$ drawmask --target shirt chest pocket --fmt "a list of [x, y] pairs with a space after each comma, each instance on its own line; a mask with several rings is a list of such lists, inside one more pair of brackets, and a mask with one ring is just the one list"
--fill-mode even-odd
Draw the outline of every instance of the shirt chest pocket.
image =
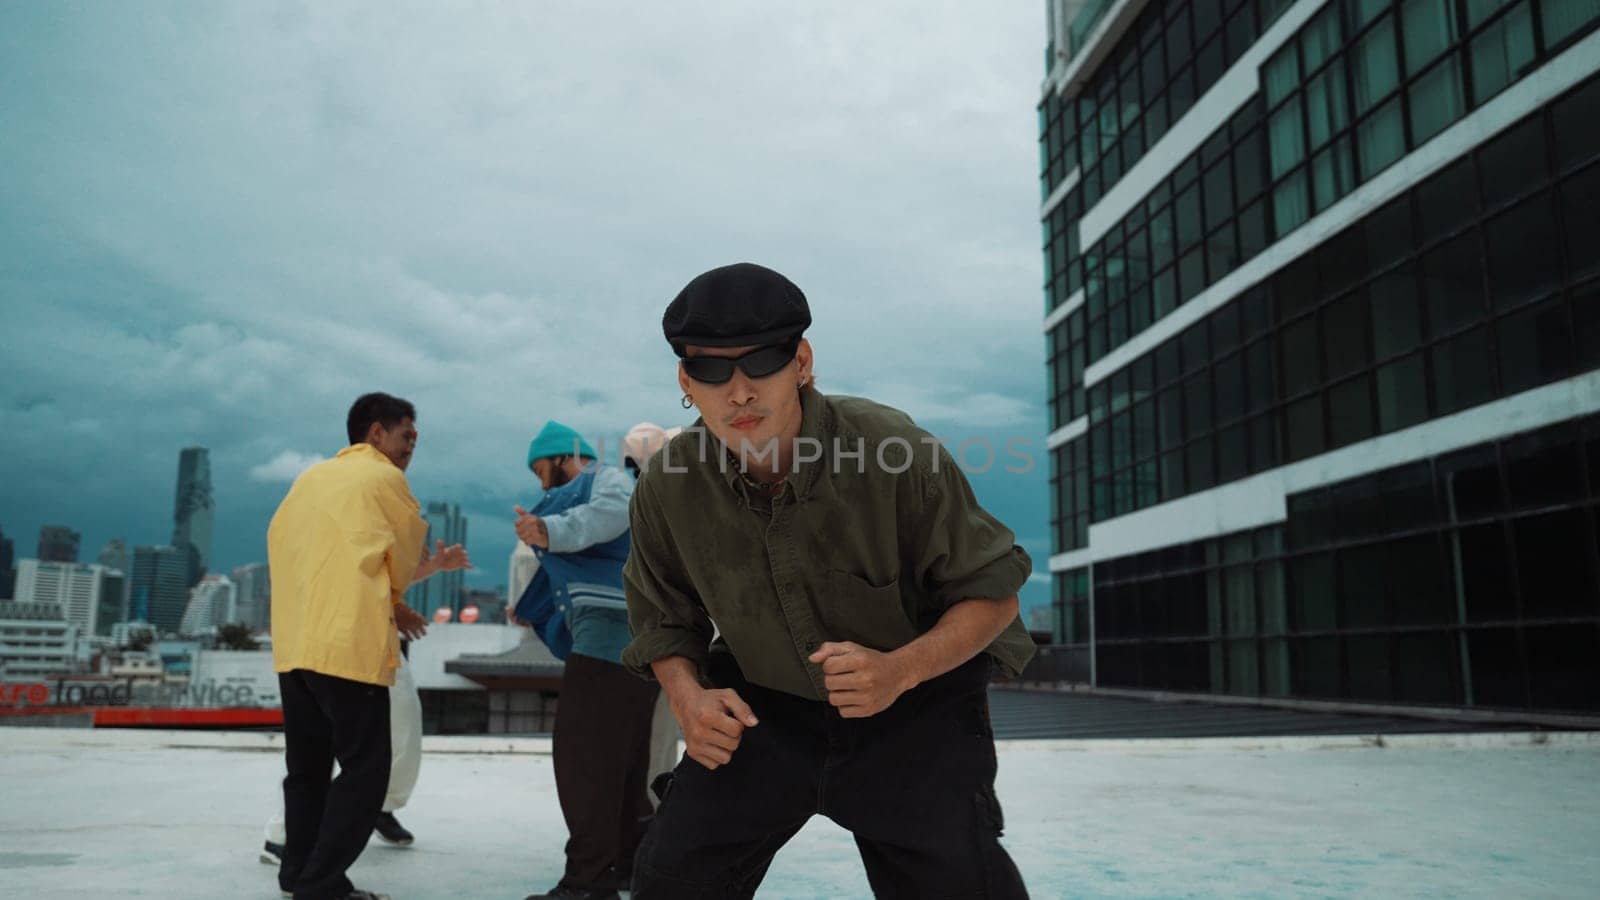
[[874, 586], [863, 578], [838, 570], [828, 570], [821, 594], [815, 600], [825, 635], [830, 639], [850, 641], [881, 651], [895, 650], [917, 637], [916, 629], [905, 613], [897, 579], [882, 586]]

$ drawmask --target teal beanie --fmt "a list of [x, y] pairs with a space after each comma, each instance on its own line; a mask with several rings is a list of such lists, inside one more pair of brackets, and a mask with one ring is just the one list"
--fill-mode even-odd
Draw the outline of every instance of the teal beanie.
[[552, 420], [547, 422], [530, 444], [528, 454], [527, 463], [530, 468], [535, 460], [546, 458], [573, 455], [598, 459], [598, 455], [594, 450], [574, 429]]

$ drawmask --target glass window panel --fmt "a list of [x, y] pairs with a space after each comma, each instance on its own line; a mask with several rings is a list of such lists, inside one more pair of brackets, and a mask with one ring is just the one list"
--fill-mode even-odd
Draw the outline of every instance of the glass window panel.
[[1474, 702], [1479, 706], [1494, 707], [1523, 707], [1527, 705], [1523, 664], [1517, 630], [1511, 628], [1467, 630], [1468, 650], [1471, 661], [1471, 678]]
[[1403, 155], [1405, 151], [1405, 139], [1400, 104], [1397, 97], [1369, 117], [1358, 126], [1357, 135], [1361, 177], [1363, 181], [1371, 178]]
[[1421, 307], [1415, 272], [1410, 266], [1403, 266], [1381, 276], [1372, 282], [1368, 289], [1375, 357], [1382, 360], [1420, 347], [1423, 338]]
[[1331, 630], [1336, 627], [1333, 559], [1330, 553], [1321, 553], [1291, 559], [1289, 567], [1289, 592], [1292, 599], [1293, 629], [1299, 632]]
[[1277, 397], [1275, 374], [1272, 353], [1273, 342], [1268, 339], [1255, 343], [1246, 351], [1247, 359], [1247, 377], [1248, 411], [1252, 414], [1260, 412], [1273, 404]]
[[1368, 264], [1367, 272], [1379, 270], [1415, 250], [1416, 245], [1413, 237], [1409, 196], [1403, 195], [1375, 212], [1369, 214], [1363, 223]]
[[1241, 211], [1238, 220], [1238, 255], [1241, 263], [1255, 257], [1267, 247], [1269, 239], [1267, 233], [1265, 201], [1257, 201]]
[[1219, 361], [1214, 370], [1216, 393], [1216, 413], [1217, 421], [1223, 423], [1233, 422], [1244, 415], [1246, 407], [1246, 391], [1244, 379], [1244, 359], [1242, 354], [1234, 354]]
[[1535, 708], [1592, 712], [1600, 708], [1600, 664], [1595, 663], [1600, 649], [1600, 627], [1593, 624], [1564, 625], [1525, 629], [1524, 636], [1528, 653], [1528, 681], [1532, 704]]
[[1212, 440], [1208, 437], [1189, 444], [1186, 451], [1187, 463], [1187, 479], [1191, 491], [1200, 491], [1208, 489], [1216, 483], [1215, 479]]
[[1319, 213], [1349, 192], [1355, 185], [1354, 161], [1349, 140], [1345, 138], [1339, 140], [1315, 156], [1312, 163], [1313, 209]]
[[1309, 397], [1291, 404], [1286, 409], [1286, 428], [1287, 456], [1289, 461], [1296, 461], [1321, 453], [1325, 448], [1321, 395], [1315, 393]]
[[1514, 520], [1512, 526], [1523, 615], [1527, 618], [1562, 617], [1593, 614], [1596, 606], [1596, 586], [1593, 568], [1594, 540], [1590, 533], [1590, 517], [1585, 509], [1568, 509]]
[[1254, 14], [1254, 4], [1244, 3], [1228, 21], [1226, 29], [1227, 53], [1226, 61], [1230, 65], [1238, 59], [1254, 42], [1257, 35]]
[[1266, 101], [1269, 106], [1274, 106], [1294, 91], [1300, 80], [1298, 58], [1295, 46], [1291, 42], [1269, 60], [1265, 68], [1265, 91]]
[[1306, 113], [1310, 135], [1310, 144], [1312, 148], [1320, 147], [1349, 124], [1348, 103], [1345, 92], [1345, 76], [1343, 64], [1335, 62], [1308, 84], [1306, 90]]
[[1223, 38], [1219, 33], [1202, 47], [1196, 56], [1195, 73], [1198, 90], [1202, 93], [1219, 80], [1225, 68], [1225, 54]]
[[1231, 302], [1216, 310], [1209, 318], [1209, 329], [1213, 354], [1220, 355], [1236, 349], [1240, 342], [1240, 321], [1241, 303]]
[[1575, 168], [1600, 153], [1600, 79], [1591, 78], [1585, 85], [1556, 103], [1552, 115], [1559, 170], [1565, 171]]
[[1196, 97], [1196, 89], [1192, 67], [1184, 67], [1175, 74], [1168, 90], [1169, 117], [1174, 122], [1178, 121], [1194, 104]]
[[1205, 214], [1205, 227], [1207, 231], [1213, 230], [1230, 217], [1234, 211], [1231, 173], [1228, 161], [1224, 160], [1219, 164], [1214, 166], [1203, 175]]
[[1248, 427], [1243, 423], [1218, 431], [1217, 445], [1218, 483], [1226, 483], [1244, 477], [1249, 471], [1248, 460]]
[[1191, 439], [1209, 431], [1213, 422], [1210, 396], [1211, 382], [1209, 371], [1203, 370], [1190, 376], [1184, 383], [1185, 410], [1187, 434]]
[[1197, 295], [1206, 287], [1204, 247], [1196, 247], [1181, 258], [1178, 265], [1179, 289], [1179, 302], [1185, 302]]
[[1475, 29], [1500, 9], [1510, 4], [1514, 0], [1466, 0], [1467, 25], [1469, 30]]
[[1431, 332], [1437, 337], [1482, 320], [1487, 313], [1481, 265], [1481, 255], [1476, 234], [1470, 231], [1428, 252], [1422, 258], [1422, 278]]
[[1560, 188], [1565, 250], [1569, 277], [1576, 278], [1600, 272], [1600, 164], [1596, 164], [1564, 181]]
[[1550, 48], [1572, 36], [1600, 17], [1600, 0], [1557, 0], [1541, 4], [1545, 47]]
[[1379, 634], [1375, 635], [1357, 635], [1346, 637], [1343, 642], [1346, 657], [1347, 689], [1344, 695], [1352, 699], [1381, 702], [1391, 700], [1393, 695], [1393, 674], [1391, 668], [1390, 635]]
[[1339, 11], [1336, 5], [1330, 4], [1311, 22], [1302, 29], [1300, 39], [1305, 69], [1309, 72], [1314, 71], [1335, 52], [1341, 42], [1341, 35]]
[[1163, 455], [1160, 462], [1161, 494], [1164, 500], [1183, 496], [1187, 493], [1183, 468], [1183, 454], [1181, 450], [1175, 450]]
[[1211, 345], [1205, 321], [1193, 324], [1179, 337], [1184, 351], [1184, 373], [1194, 372], [1211, 361]]
[[1281, 448], [1278, 416], [1274, 411], [1254, 417], [1249, 424], [1249, 436], [1251, 449], [1250, 464], [1254, 472], [1276, 467], [1281, 461]]
[[1460, 584], [1467, 620], [1473, 622], [1508, 621], [1516, 618], [1514, 589], [1511, 572], [1512, 564], [1503, 525], [1498, 522], [1464, 528], [1453, 534], [1453, 558], [1460, 567]]
[[1566, 298], [1555, 297], [1528, 310], [1503, 319], [1496, 325], [1499, 344], [1501, 388], [1507, 394], [1524, 390], [1571, 375], [1576, 367], [1571, 324]]
[[1171, 262], [1175, 254], [1175, 246], [1170, 207], [1162, 207], [1150, 220], [1150, 256], [1152, 269], [1159, 269]]
[[1176, 214], [1176, 231], [1179, 250], [1186, 250], [1200, 240], [1203, 233], [1201, 207], [1200, 185], [1194, 185], [1178, 195], [1174, 205]]
[[1226, 598], [1226, 632], [1232, 635], [1251, 635], [1257, 632], [1253, 566], [1247, 565], [1238, 565], [1227, 568], [1224, 574], [1224, 586]]
[[1375, 628], [1385, 626], [1388, 618], [1385, 600], [1385, 571], [1383, 546], [1377, 544], [1342, 549], [1337, 555], [1338, 584], [1343, 628]]
[[1382, 366], [1376, 370], [1376, 382], [1378, 422], [1379, 431], [1385, 433], [1409, 427], [1426, 420], [1428, 412], [1423, 358], [1419, 353]]
[[1474, 105], [1482, 104], [1524, 73], [1534, 60], [1535, 52], [1531, 6], [1526, 0], [1518, 8], [1501, 19], [1472, 41], [1471, 52]]
[[1419, 78], [1409, 89], [1413, 145], [1418, 146], [1458, 119], [1464, 111], [1464, 96], [1460, 72], [1460, 59], [1458, 54], [1451, 54], [1446, 60]]
[[1451, 521], [1468, 521], [1498, 514], [1504, 510], [1506, 504], [1502, 493], [1496, 446], [1491, 445], [1447, 455], [1435, 464], [1442, 494], [1446, 500], [1446, 507]]
[[1372, 21], [1392, 6], [1392, 0], [1350, 0], [1349, 6], [1352, 23], [1356, 29], [1359, 29]]
[[1406, 0], [1402, 6], [1402, 25], [1407, 73], [1414, 76], [1447, 49], [1457, 39], [1454, 0]]
[[1532, 509], [1580, 502], [1584, 497], [1583, 476], [1583, 455], [1578, 430], [1570, 425], [1560, 425], [1507, 441], [1504, 446], [1503, 455], [1512, 509]]
[[[1585, 371], [1600, 366], [1600, 283], [1592, 283], [1573, 293], [1574, 336], [1577, 344], [1577, 362], [1580, 370]], [[1596, 488], [1600, 490], [1600, 471], [1594, 480]], [[1600, 452], [1596, 452], [1596, 459], [1600, 462]]]
[[1271, 176], [1276, 179], [1303, 161], [1306, 153], [1303, 119], [1300, 102], [1290, 102], [1272, 114], [1269, 120], [1269, 151]]
[[1530, 198], [1486, 223], [1486, 237], [1489, 253], [1490, 294], [1493, 304], [1499, 308], [1506, 308], [1540, 296], [1559, 286], [1561, 279], [1561, 251], [1551, 194], [1543, 193]]
[[1487, 328], [1477, 328], [1455, 339], [1435, 347], [1431, 354], [1435, 397], [1438, 415], [1444, 415], [1486, 402], [1494, 397], [1491, 366], [1485, 363], [1490, 359], [1490, 348]]
[[1284, 328], [1281, 333], [1281, 350], [1279, 354], [1284, 374], [1284, 396], [1293, 397], [1317, 386], [1321, 381], [1318, 360], [1320, 353], [1315, 316], [1310, 316], [1300, 320]]
[[1281, 237], [1304, 223], [1309, 216], [1309, 209], [1305, 169], [1296, 171], [1273, 189], [1274, 222], [1277, 236]]
[[1317, 267], [1313, 256], [1303, 255], [1280, 271], [1271, 281], [1271, 290], [1277, 306], [1277, 317], [1280, 322], [1297, 317], [1299, 313], [1315, 307], [1320, 296], [1317, 284]]
[[1420, 219], [1422, 242], [1430, 242], [1458, 230], [1475, 219], [1478, 211], [1478, 191], [1471, 160], [1463, 159], [1422, 184], [1417, 190], [1416, 208]]
[[1375, 432], [1371, 380], [1369, 376], [1363, 375], [1335, 386], [1328, 391], [1329, 448], [1343, 446], [1370, 438]]
[[1373, 108], [1399, 86], [1399, 74], [1392, 18], [1386, 18], [1357, 43], [1351, 58], [1356, 109], [1358, 114]]
[[1534, 116], [1486, 144], [1480, 152], [1479, 167], [1483, 182], [1483, 192], [1486, 205], [1492, 208], [1543, 186], [1547, 179], [1546, 148], [1543, 116]]
[[1367, 299], [1359, 292], [1354, 292], [1328, 305], [1322, 311], [1322, 337], [1326, 361], [1326, 378], [1337, 379], [1365, 368], [1370, 361], [1367, 339], [1369, 325]]
[[1233, 154], [1234, 177], [1240, 201], [1248, 201], [1259, 194], [1264, 184], [1263, 163], [1263, 132], [1259, 128], [1251, 130], [1235, 147]]
[[1135, 407], [1133, 414], [1133, 437], [1135, 458], [1142, 459], [1153, 456], [1157, 450], [1156, 404], [1152, 399], [1141, 403]]
[[1460, 642], [1453, 632], [1421, 632], [1395, 635], [1393, 639], [1395, 699], [1405, 702], [1458, 705], [1462, 698], [1459, 682], [1460, 664], [1458, 657]]
[[1158, 426], [1161, 450], [1171, 449], [1180, 445], [1184, 439], [1184, 433], [1182, 421], [1182, 401], [1181, 392], [1176, 388], [1163, 391], [1158, 399]]
[[1259, 666], [1257, 654], [1257, 642], [1252, 640], [1236, 640], [1226, 642], [1228, 693], [1239, 696], [1258, 696], [1261, 690]]

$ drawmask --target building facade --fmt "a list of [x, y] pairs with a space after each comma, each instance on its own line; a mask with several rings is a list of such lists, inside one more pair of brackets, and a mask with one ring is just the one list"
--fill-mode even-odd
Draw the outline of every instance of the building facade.
[[74, 563], [78, 561], [80, 534], [67, 526], [47, 525], [40, 528], [36, 556], [37, 560], [49, 562]]
[[129, 606], [129, 619], [150, 622], [160, 633], [172, 633], [177, 630], [187, 605], [189, 589], [190, 558], [188, 553], [172, 546], [141, 546], [135, 548]]
[[[460, 570], [439, 573], [409, 589], [406, 602], [414, 609], [431, 620], [440, 608], [450, 609], [452, 617], [460, 613], [465, 573]], [[424, 514], [428, 527], [426, 545], [429, 553], [433, 552], [437, 541], [442, 540], [447, 546], [467, 543], [467, 519], [461, 514], [459, 505], [437, 502], [428, 502]]]
[[13, 596], [14, 574], [14, 541], [5, 536], [3, 530], [0, 530], [0, 600], [9, 599]]
[[233, 568], [232, 579], [236, 587], [236, 600], [237, 606], [236, 621], [249, 627], [255, 631], [267, 631], [270, 627], [270, 601], [271, 591], [269, 566], [264, 563], [254, 563]]
[[178, 629], [180, 635], [200, 635], [210, 633], [225, 624], [231, 624], [237, 621], [235, 584], [225, 576], [211, 574], [203, 577], [199, 583], [190, 589], [188, 602]]
[[[106, 610], [104, 601], [107, 587], [121, 592], [121, 581], [112, 579], [108, 585], [108, 570], [97, 564], [65, 563], [26, 559], [18, 562], [15, 602], [25, 605], [46, 605], [59, 609], [63, 620], [78, 627], [78, 635], [108, 634], [120, 605], [120, 592], [114, 610]], [[109, 612], [112, 617], [110, 621], [103, 620]]]
[[1054, 0], [1039, 120], [1049, 390], [1055, 635], [1063, 670], [1102, 687], [1290, 700], [1548, 712], [1600, 712], [1600, 64], [1600, 0]]
[[214, 513], [208, 449], [203, 447], [189, 447], [181, 450], [175, 492], [173, 545], [185, 554], [188, 568], [188, 586], [195, 586], [209, 569], [211, 551]]
[[78, 626], [65, 620], [60, 605], [3, 601], [0, 605], [0, 681], [31, 681], [76, 673], [84, 669], [86, 661], [81, 640], [82, 634]]

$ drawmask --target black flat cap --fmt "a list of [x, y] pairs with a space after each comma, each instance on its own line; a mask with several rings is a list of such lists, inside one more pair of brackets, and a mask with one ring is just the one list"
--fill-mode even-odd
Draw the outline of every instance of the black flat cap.
[[730, 347], [776, 344], [799, 338], [812, 321], [805, 296], [795, 284], [778, 272], [753, 263], [739, 263], [710, 270], [691, 280], [668, 306], [663, 317], [663, 333], [677, 354], [683, 357], [685, 346]]

